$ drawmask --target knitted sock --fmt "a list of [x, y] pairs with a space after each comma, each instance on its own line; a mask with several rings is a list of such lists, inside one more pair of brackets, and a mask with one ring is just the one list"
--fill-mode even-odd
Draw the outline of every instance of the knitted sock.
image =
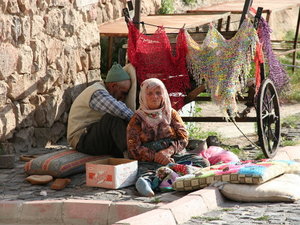
[[147, 180], [141, 177], [139, 177], [135, 184], [136, 188], [140, 195], [141, 194], [143, 196], [149, 197], [153, 197], [155, 195], [152, 189], [151, 190], [151, 186], [150, 181]]

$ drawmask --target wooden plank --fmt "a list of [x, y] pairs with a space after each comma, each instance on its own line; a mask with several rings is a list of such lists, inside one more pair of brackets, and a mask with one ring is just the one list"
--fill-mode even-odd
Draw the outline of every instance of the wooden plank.
[[[280, 11], [286, 9], [293, 8], [299, 6], [300, 6], [300, 1], [298, 0], [254, 0], [252, 4], [253, 8], [257, 9], [257, 7], [261, 7], [264, 8], [264, 12], [266, 12], [266, 10], [269, 10], [273, 12], [276, 11]], [[239, 1], [227, 2], [226, 2], [206, 7], [202, 7], [194, 10], [190, 10], [186, 11], [189, 13], [204, 12], [215, 12], [213, 13], [220, 12], [231, 12], [240, 13], [242, 12], [245, 1], [243, 0], [237, 0]]]
[[[185, 122], [227, 122], [225, 118], [223, 117], [182, 117], [182, 120]], [[238, 122], [257, 122], [257, 118], [255, 117], [235, 117], [235, 121]]]
[[[169, 32], [178, 33], [178, 29], [182, 28], [185, 24], [185, 28], [195, 28], [218, 20], [222, 18], [226, 18], [231, 14], [227, 12], [223, 13], [217, 13], [210, 15], [205, 14], [201, 15], [195, 14], [181, 14], [163, 15], [159, 15], [141, 16], [140, 21], [148, 24], [152, 24], [156, 26], [146, 26], [147, 34], [154, 34], [157, 29], [157, 26], [164, 26]], [[124, 37], [128, 37], [128, 31], [126, 23], [124, 18], [120, 18], [112, 22], [101, 24], [99, 26], [100, 35], [103, 36]], [[169, 27], [175, 28], [177, 29], [168, 29]]]

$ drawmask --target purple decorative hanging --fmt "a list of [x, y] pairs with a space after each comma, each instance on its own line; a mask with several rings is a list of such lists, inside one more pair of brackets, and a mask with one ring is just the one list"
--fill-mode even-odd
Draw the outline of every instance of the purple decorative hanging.
[[269, 65], [269, 74], [268, 78], [273, 82], [276, 88], [278, 93], [281, 93], [282, 91], [287, 89], [289, 81], [289, 77], [283, 67], [279, 61], [276, 57], [274, 53], [271, 45], [271, 41], [270, 34], [272, 31], [268, 24], [264, 18], [261, 18], [258, 29], [258, 34], [261, 44], [262, 42], [263, 47], [263, 51], [266, 59]]

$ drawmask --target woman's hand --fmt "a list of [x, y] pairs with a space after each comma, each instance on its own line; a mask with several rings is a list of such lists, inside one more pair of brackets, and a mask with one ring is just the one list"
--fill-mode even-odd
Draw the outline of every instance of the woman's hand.
[[154, 161], [158, 163], [163, 165], [167, 165], [169, 163], [173, 163], [175, 162], [173, 158], [171, 158], [172, 155], [174, 151], [173, 150], [173, 149], [168, 148], [163, 150], [162, 150], [156, 153], [155, 154]]

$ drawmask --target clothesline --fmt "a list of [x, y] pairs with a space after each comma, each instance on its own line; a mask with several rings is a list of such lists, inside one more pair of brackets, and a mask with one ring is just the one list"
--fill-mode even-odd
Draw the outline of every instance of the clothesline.
[[[179, 30], [184, 28], [185, 24], [184, 25], [184, 26], [180, 28], [174, 27], [164, 26], [160, 26], [153, 24], [143, 22], [145, 21], [135, 22], [133, 21], [134, 24], [141, 24], [142, 26], [146, 25], [156, 27], [164, 27], [166, 29], [175, 29]], [[233, 21], [230, 23], [238, 23], [241, 21]], [[222, 23], [222, 25], [226, 25], [226, 23]]]

